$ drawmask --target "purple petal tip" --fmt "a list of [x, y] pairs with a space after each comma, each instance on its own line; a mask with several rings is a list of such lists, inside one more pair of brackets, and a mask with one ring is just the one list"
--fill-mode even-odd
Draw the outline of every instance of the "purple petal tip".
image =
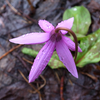
[[76, 78], [78, 78], [78, 73], [76, 67], [74, 71], [73, 69], [73, 72], [69, 71], [73, 77], [74, 76]]
[[77, 73], [73, 76], [76, 78], [78, 78], [78, 73]]
[[29, 83], [33, 82], [29, 77]]
[[17, 43], [15, 39], [10, 39], [9, 41], [13, 43], [20, 44], [18, 43]]

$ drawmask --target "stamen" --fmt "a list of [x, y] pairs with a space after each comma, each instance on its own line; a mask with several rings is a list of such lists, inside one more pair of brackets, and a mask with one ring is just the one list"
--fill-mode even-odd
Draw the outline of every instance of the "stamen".
[[74, 39], [75, 43], [75, 57], [74, 61], [75, 61], [77, 57], [78, 47], [78, 43], [77, 38], [74, 32], [71, 30], [67, 28], [61, 27], [59, 27], [55, 29], [55, 33], [57, 33], [61, 30], [64, 30], [70, 32]]

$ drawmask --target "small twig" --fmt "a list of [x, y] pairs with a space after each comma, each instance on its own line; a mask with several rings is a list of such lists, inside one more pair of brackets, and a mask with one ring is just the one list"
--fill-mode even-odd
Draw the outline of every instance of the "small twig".
[[[8, 5], [14, 13], [20, 16], [23, 15], [19, 12], [18, 11], [18, 10], [13, 7], [9, 2], [8, 0], [6, 0], [6, 1]], [[24, 18], [25, 20], [27, 19], [25, 18]], [[29, 21], [29, 23], [30, 23], [30, 22]]]
[[25, 67], [29, 72], [30, 69], [26, 64], [23, 59], [19, 56], [17, 52], [14, 52], [13, 55], [17, 57]]
[[[46, 83], [46, 79], [41, 75], [39, 76], [43, 79], [44, 83], [36, 90], [40, 91], [39, 90], [44, 87]], [[23, 62], [21, 58], [17, 55], [16, 55], [26, 68], [28, 68], [29, 71], [29, 69], [25, 63], [26, 62]], [[27, 60], [29, 62], [27, 59], [24, 58], [24, 60]], [[30, 61], [30, 62], [32, 65], [33, 63]], [[38, 92], [37, 91], [35, 92], [34, 90], [34, 93]]]
[[83, 74], [87, 76], [96, 82], [97, 82], [98, 78], [88, 73], [80, 72]]
[[10, 4], [8, 0], [6, 0], [6, 1], [9, 6], [16, 14], [21, 15], [14, 7]]
[[24, 79], [35, 91], [34, 93], [38, 92], [39, 94], [39, 91], [30, 83], [29, 82], [24, 75], [20, 70], [17, 71], [19, 71], [21, 75]]
[[0, 57], [0, 60], [4, 57], [6, 56], [13, 51], [23, 45], [20, 44], [16, 46], [11, 49]]
[[29, 4], [32, 12], [34, 13], [35, 11], [35, 9], [30, 0], [27, 0], [27, 1]]
[[[22, 16], [23, 16], [23, 17], [26, 21], [28, 19], [32, 22], [29, 22], [30, 24], [35, 23], [37, 24], [37, 21], [31, 18], [27, 15], [23, 14], [20, 10], [20, 12], [11, 5], [8, 1], [9, 0], [6, 0], [7, 3], [13, 12], [15, 12], [17, 15]], [[26, 18], [27, 18], [27, 19], [26, 20]]]
[[71, 85], [73, 86], [73, 83], [70, 79], [68, 80]]
[[0, 15], [3, 16], [2, 14], [5, 10], [6, 9], [6, 5], [5, 4], [1, 7], [0, 8]]
[[89, 89], [87, 90], [91, 89], [94, 89], [94, 87], [87, 87], [80, 84], [74, 81], [72, 82], [74, 83], [81, 87], [85, 89]]
[[46, 79], [42, 76], [44, 75], [39, 75], [42, 79], [44, 82], [38, 89], [39, 90], [45, 86], [46, 84]]
[[[43, 79], [44, 83], [39, 87], [38, 86], [38, 90], [37, 88], [38, 91], [42, 88], [46, 85], [46, 80], [42, 75], [38, 75]], [[32, 91], [32, 93], [36, 93], [37, 91]]]
[[20, 10], [18, 10], [22, 15], [31, 21], [32, 24], [32, 22], [37, 24], [37, 21], [33, 19], [27, 15], [25, 14]]
[[9, 34], [15, 32], [24, 28], [26, 28], [34, 24], [29, 24], [24, 26], [23, 26], [10, 32], [8, 32]]
[[5, 25], [2, 19], [0, 17], [0, 26], [1, 24], [4, 29]]
[[[44, 83], [37, 89], [39, 90], [44, 87], [46, 83], [46, 79], [41, 75], [38, 75], [43, 79]], [[32, 62], [24, 58], [22, 59], [28, 62], [28, 63], [33, 64]], [[34, 91], [34, 93], [35, 93], [35, 92]]]
[[56, 71], [55, 74], [59, 83], [60, 83], [60, 79], [58, 73]]
[[31, 64], [32, 64], [34, 63], [30, 61], [25, 58], [22, 58], [23, 60]]
[[42, 100], [40, 91], [37, 89], [30, 83], [28, 81], [24, 75], [20, 70], [17, 71], [19, 71], [21, 75], [24, 79], [35, 91], [31, 93], [34, 93], [38, 92], [40, 99], [41, 100]]

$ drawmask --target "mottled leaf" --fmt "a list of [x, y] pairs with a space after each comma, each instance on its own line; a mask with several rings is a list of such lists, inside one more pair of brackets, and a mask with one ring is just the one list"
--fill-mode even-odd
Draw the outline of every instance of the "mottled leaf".
[[83, 6], [76, 6], [70, 9], [65, 10], [64, 14], [63, 15], [63, 20], [66, 20], [72, 17], [74, 17], [74, 21], [73, 25], [72, 30], [76, 33], [77, 37], [82, 37], [86, 34], [87, 34], [89, 27], [91, 23], [91, 20], [89, 11]]
[[78, 67], [82, 67], [87, 64], [90, 63], [95, 63], [99, 61], [100, 61], [100, 29], [97, 30], [97, 31], [83, 38], [80, 43], [80, 48], [82, 49], [82, 53], [78, 53], [77, 60], [76, 58], [76, 63]]
[[22, 53], [26, 54], [30, 56], [36, 57], [38, 53], [39, 52], [30, 48], [24, 47], [23, 49], [22, 47], [22, 51], [21, 49]]

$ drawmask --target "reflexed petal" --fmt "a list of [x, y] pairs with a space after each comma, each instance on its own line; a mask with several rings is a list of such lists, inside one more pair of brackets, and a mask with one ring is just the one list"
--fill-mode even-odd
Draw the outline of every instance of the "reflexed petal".
[[[75, 44], [71, 39], [64, 36], [62, 36], [63, 40], [67, 45], [70, 50], [75, 51]], [[82, 52], [81, 48], [78, 46], [78, 52]]]
[[50, 39], [50, 33], [28, 33], [30, 34], [23, 35], [16, 38], [10, 39], [9, 41], [13, 43], [20, 44], [34, 44], [43, 43]]
[[[56, 27], [56, 28], [61, 27], [63, 27], [71, 29], [73, 25], [74, 19], [74, 17], [71, 18], [67, 20], [62, 21], [59, 23], [58, 24]], [[61, 30], [62, 34], [66, 34], [67, 32], [68, 31]]]
[[70, 52], [68, 48], [65, 43], [61, 40], [57, 42], [56, 45], [56, 50], [58, 55], [60, 59], [68, 70], [74, 77], [78, 78], [78, 75], [77, 70], [75, 65], [74, 60], [71, 53]]
[[38, 23], [42, 30], [43, 29], [45, 32], [50, 33], [54, 28], [54, 26], [52, 24], [45, 20], [39, 20], [39, 22]]
[[35, 80], [41, 73], [44, 69], [48, 63], [52, 55], [55, 48], [55, 42], [53, 42], [50, 40], [49, 40], [40, 51], [37, 56], [32, 66], [29, 76], [29, 82], [31, 82]]

